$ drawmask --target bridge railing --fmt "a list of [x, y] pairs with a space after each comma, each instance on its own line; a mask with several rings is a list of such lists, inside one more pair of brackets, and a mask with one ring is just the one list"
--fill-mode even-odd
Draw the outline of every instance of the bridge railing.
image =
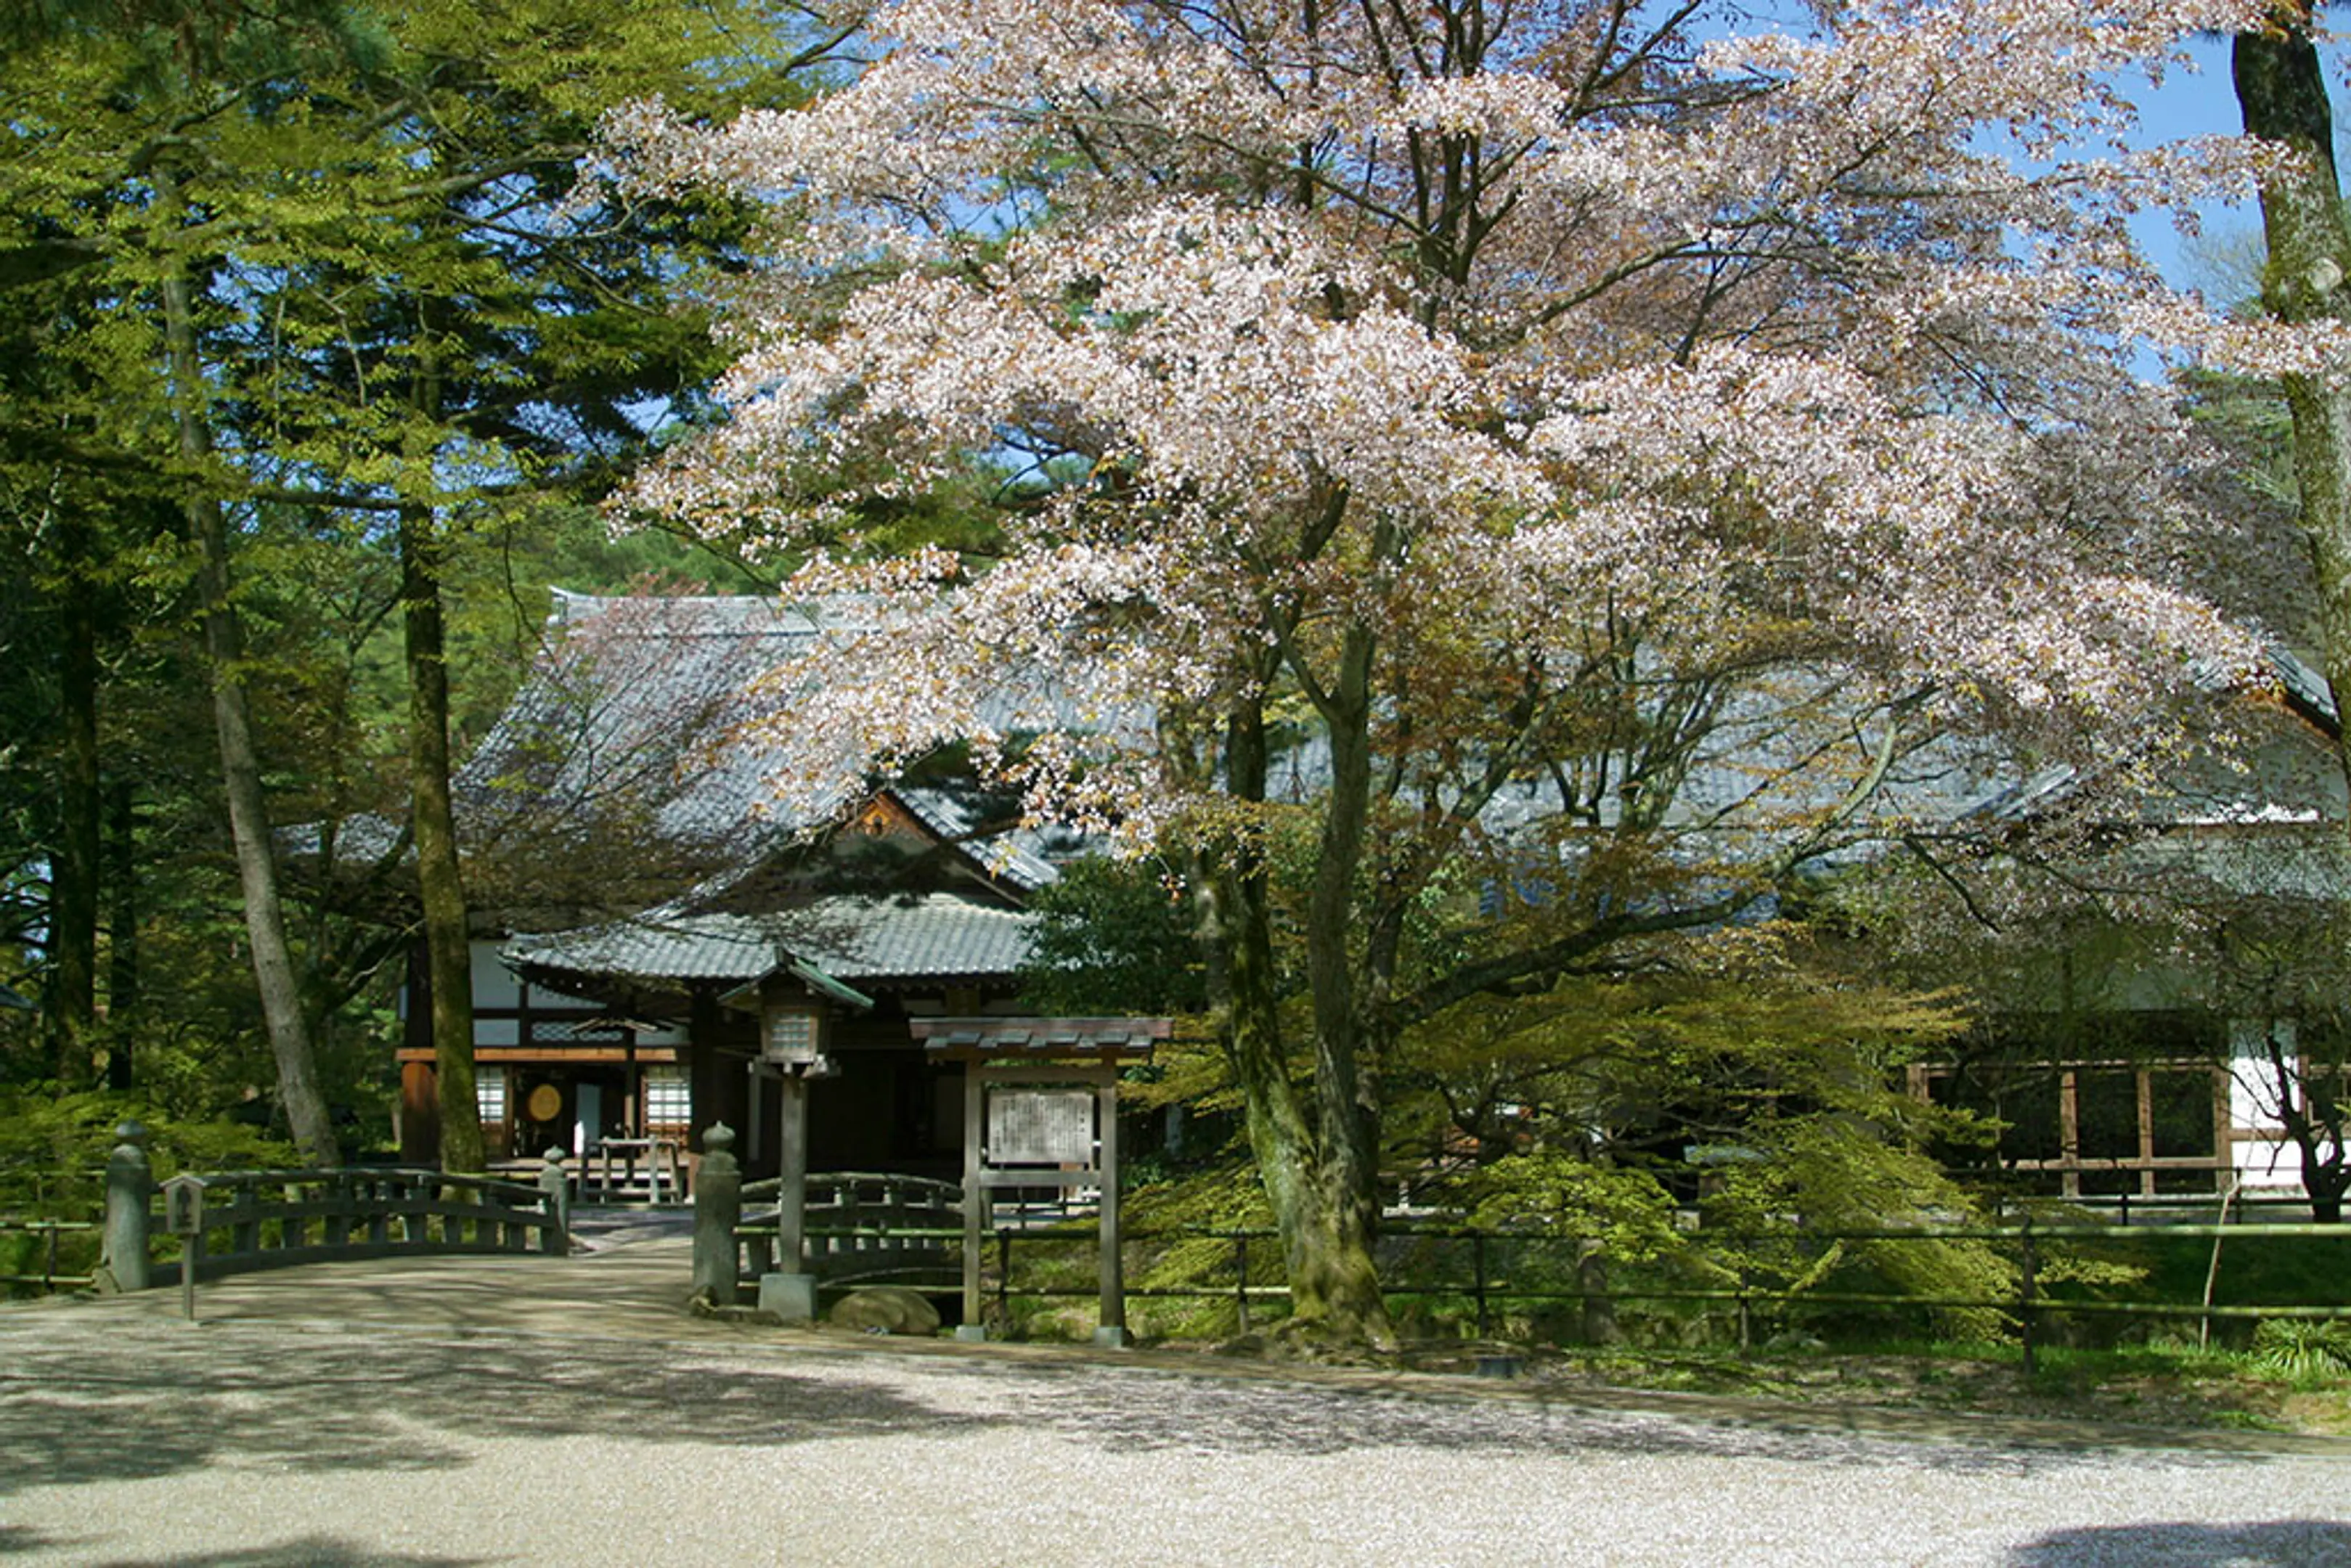
[[779, 1182], [772, 1179], [746, 1184], [741, 1190], [741, 1218], [735, 1228], [739, 1281], [753, 1281], [768, 1272], [805, 1272], [829, 1283], [884, 1280], [934, 1282], [956, 1279], [963, 1222], [960, 1184], [914, 1176], [887, 1173], [810, 1173], [806, 1178], [802, 1260], [778, 1259]]
[[256, 1270], [335, 1260], [453, 1253], [560, 1254], [568, 1250], [568, 1190], [560, 1163], [550, 1162], [538, 1185], [407, 1167], [377, 1166], [185, 1174], [157, 1186], [147, 1163], [144, 1130], [126, 1123], [109, 1163], [102, 1284], [131, 1291], [159, 1283], [151, 1261], [159, 1231], [178, 1239], [183, 1265], [193, 1264], [193, 1279], [209, 1280]]
[[198, 1219], [182, 1242], [193, 1249], [198, 1279], [309, 1262], [419, 1254], [565, 1252], [568, 1244], [561, 1208], [540, 1188], [514, 1182], [416, 1168], [352, 1167], [211, 1174], [193, 1178], [203, 1193]]

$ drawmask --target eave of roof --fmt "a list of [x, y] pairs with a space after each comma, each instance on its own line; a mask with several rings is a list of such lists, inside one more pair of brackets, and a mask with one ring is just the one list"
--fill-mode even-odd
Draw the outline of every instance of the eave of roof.
[[1165, 1018], [977, 1018], [913, 1019], [909, 1028], [932, 1057], [1004, 1063], [1086, 1061], [1127, 1064], [1148, 1062], [1156, 1043], [1172, 1034], [1172, 1019]]

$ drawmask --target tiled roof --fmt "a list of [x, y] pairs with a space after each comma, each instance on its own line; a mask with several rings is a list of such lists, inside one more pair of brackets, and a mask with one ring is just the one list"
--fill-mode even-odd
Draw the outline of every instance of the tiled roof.
[[1115, 1062], [1148, 1062], [1155, 1043], [1172, 1033], [1172, 1020], [1165, 1018], [984, 1018], [914, 1019], [910, 1029], [930, 1054], [946, 1058], [1009, 1062], [1090, 1059]]
[[[549, 656], [455, 779], [466, 839], [477, 846], [569, 831], [593, 841], [636, 842], [640, 857], [667, 851], [705, 869], [751, 862], [829, 826], [870, 788], [861, 776], [843, 776], [823, 798], [788, 808], [777, 797], [781, 755], [743, 733], [746, 724], [789, 714], [820, 677], [814, 662], [829, 638], [872, 630], [867, 601], [846, 597], [793, 608], [759, 597], [601, 598], [559, 592], [550, 623], [558, 634]], [[891, 792], [931, 830], [1010, 886], [1029, 891], [1056, 879], [1053, 859], [1071, 848], [1045, 833], [997, 831], [967, 789], [904, 786]], [[1042, 685], [1025, 695], [1008, 690], [987, 716], [1005, 728], [1017, 728], [1040, 706], [1060, 713], [1070, 706]]]
[[1041, 843], [1036, 835], [1020, 831], [979, 837], [984, 823], [965, 794], [942, 789], [897, 786], [888, 792], [941, 840], [956, 844], [989, 873], [1028, 892], [1059, 880], [1059, 869], [1040, 852]]
[[768, 914], [646, 914], [631, 919], [565, 933], [515, 938], [501, 953], [510, 967], [554, 977], [568, 974], [626, 977], [677, 982], [707, 980], [747, 984], [797, 958], [839, 980], [852, 982], [926, 978], [960, 979], [1008, 976], [1025, 963], [1030, 951], [1035, 916], [976, 904], [945, 893], [911, 900], [844, 896], [819, 900], [804, 907]]
[[832, 632], [862, 629], [855, 603], [825, 606], [816, 618], [760, 598], [592, 598], [559, 592], [552, 623], [562, 630], [559, 642], [454, 780], [469, 838], [489, 842], [508, 821], [568, 815], [590, 831], [606, 816], [626, 816], [658, 841], [685, 850], [725, 848], [731, 858], [786, 840], [811, 820], [775, 810], [771, 782], [778, 759], [768, 749], [741, 740], [738, 726], [789, 707], [799, 691], [775, 673], [795, 668]]

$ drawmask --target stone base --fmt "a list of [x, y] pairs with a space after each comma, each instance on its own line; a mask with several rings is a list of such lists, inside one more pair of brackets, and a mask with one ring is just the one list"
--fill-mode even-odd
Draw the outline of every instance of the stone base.
[[985, 1324], [958, 1324], [954, 1331], [955, 1340], [967, 1343], [985, 1343], [987, 1337]]
[[810, 1323], [816, 1317], [816, 1279], [811, 1274], [770, 1272], [759, 1276], [758, 1307], [760, 1312], [773, 1314], [779, 1322], [788, 1325]]
[[1129, 1343], [1127, 1331], [1122, 1326], [1098, 1326], [1092, 1333], [1092, 1343], [1096, 1347], [1112, 1348], [1125, 1348]]

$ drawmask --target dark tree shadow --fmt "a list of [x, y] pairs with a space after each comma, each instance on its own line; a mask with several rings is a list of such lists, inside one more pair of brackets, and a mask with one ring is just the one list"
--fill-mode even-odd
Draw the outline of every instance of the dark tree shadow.
[[[1331, 1455], [1370, 1447], [1501, 1456], [1586, 1453], [1771, 1458], [1822, 1466], [1897, 1465], [1952, 1473], [2001, 1475], [2112, 1464], [2115, 1444], [2058, 1444], [1920, 1421], [1915, 1442], [1875, 1429], [1837, 1429], [1824, 1412], [1732, 1421], [1670, 1409], [1607, 1408], [1584, 1400], [1489, 1399], [1290, 1379], [1207, 1376], [1163, 1368], [911, 1356], [877, 1363], [861, 1349], [799, 1343], [787, 1354], [765, 1345], [406, 1331], [342, 1333], [264, 1323], [47, 1320], [36, 1327], [0, 1323], [0, 1498], [23, 1488], [161, 1477], [226, 1463], [310, 1473], [354, 1469], [424, 1472], [467, 1464], [471, 1439], [594, 1435], [646, 1443], [764, 1448], [900, 1434], [944, 1436], [1008, 1425], [1090, 1448], [1220, 1455]], [[2261, 1462], [2241, 1455], [2169, 1452], [2167, 1464], [2219, 1467]]]
[[493, 1559], [393, 1552], [331, 1537], [313, 1536], [266, 1548], [155, 1557], [107, 1559], [97, 1568], [477, 1568]]
[[2137, 1568], [2351, 1568], [2351, 1525], [2326, 1521], [2294, 1520], [2239, 1524], [2154, 1523], [2074, 1528], [2052, 1532], [2011, 1552], [2006, 1568], [2097, 1568], [2124, 1563]]
[[0, 1556], [23, 1555], [37, 1552], [56, 1552], [72, 1544], [71, 1539], [21, 1526], [0, 1525]]
[[379, 1337], [113, 1323], [101, 1333], [0, 1336], [0, 1496], [29, 1487], [159, 1477], [230, 1461], [302, 1471], [433, 1470], [467, 1462], [462, 1448], [433, 1439], [434, 1430], [492, 1437], [604, 1435], [647, 1442], [764, 1446], [908, 1431], [946, 1432], [979, 1423], [858, 1377], [798, 1371], [776, 1357], [715, 1363], [704, 1348], [599, 1340], [579, 1344], [520, 1338], [490, 1340], [392, 1333]]

